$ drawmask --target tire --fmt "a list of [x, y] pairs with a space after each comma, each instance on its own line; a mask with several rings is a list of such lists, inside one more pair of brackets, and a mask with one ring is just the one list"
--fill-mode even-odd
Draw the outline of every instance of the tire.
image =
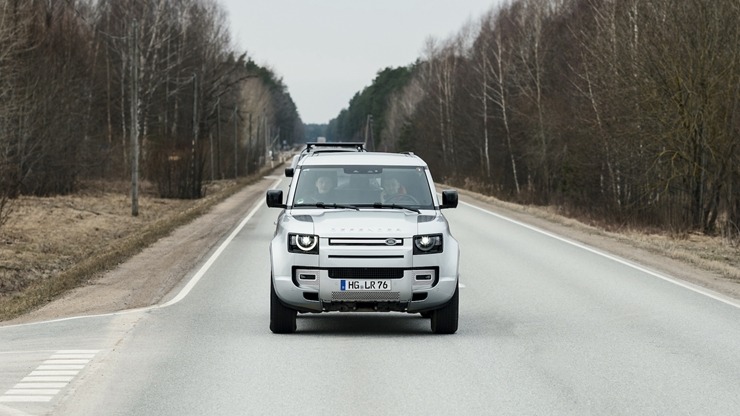
[[280, 334], [294, 333], [296, 330], [296, 318], [297, 312], [283, 305], [276, 293], [274, 288], [274, 284], [271, 279], [270, 317], [270, 329], [273, 333]]
[[449, 303], [443, 307], [433, 311], [431, 318], [431, 329], [436, 334], [452, 334], [456, 332], [458, 328], [459, 304], [459, 288], [456, 289]]
[[425, 311], [427, 312], [422, 312], [420, 313], [422, 318], [424, 318], [428, 319], [432, 317], [433, 312], [431, 311]]

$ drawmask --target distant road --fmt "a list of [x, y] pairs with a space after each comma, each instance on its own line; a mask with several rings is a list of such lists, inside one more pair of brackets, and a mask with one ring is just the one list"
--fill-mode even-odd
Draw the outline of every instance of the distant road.
[[[273, 335], [268, 328], [269, 275], [268, 248], [278, 211], [261, 207], [224, 248], [189, 293], [170, 306], [123, 314], [0, 328], [0, 415], [255, 415], [266, 414], [439, 415], [737, 415], [740, 402], [740, 309], [734, 301], [707, 296], [635, 266], [462, 203], [458, 209], [445, 211], [462, 251], [460, 327], [456, 335], [432, 335], [428, 321], [415, 314], [345, 314], [299, 315], [296, 335]], [[66, 371], [68, 375], [30, 375], [41, 372]], [[43, 381], [37, 377], [60, 377], [55, 381]]]

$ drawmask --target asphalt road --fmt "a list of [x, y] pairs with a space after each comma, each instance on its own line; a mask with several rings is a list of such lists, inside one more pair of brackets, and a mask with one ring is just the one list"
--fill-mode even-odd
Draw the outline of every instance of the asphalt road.
[[255, 415], [264, 414], [445, 415], [738, 415], [740, 404], [740, 303], [716, 295], [708, 294], [613, 257], [510, 220], [463, 202], [456, 210], [445, 210], [461, 249], [460, 327], [455, 335], [432, 335], [427, 318], [397, 313], [299, 315], [297, 334], [275, 335], [268, 330], [269, 294], [268, 245], [278, 212], [257, 201], [245, 222], [215, 250], [206, 266], [194, 270], [160, 307], [117, 314], [0, 328], [0, 415]]

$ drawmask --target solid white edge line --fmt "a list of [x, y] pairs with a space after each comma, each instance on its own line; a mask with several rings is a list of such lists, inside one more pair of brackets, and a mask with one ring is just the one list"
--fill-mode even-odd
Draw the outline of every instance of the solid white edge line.
[[[175, 304], [185, 298], [229, 244], [248, 222], [264, 204], [264, 199], [258, 199], [251, 210], [238, 226], [211, 256], [208, 260], [190, 280], [177, 296], [164, 304], [126, 310], [110, 313], [91, 315], [84, 315], [51, 320], [27, 323], [4, 326], [0, 326], [0, 331], [4, 329], [18, 327], [42, 324], [54, 323], [87, 318], [92, 318], [112, 316], [116, 316], [153, 310], [167, 307]], [[283, 178], [279, 177], [268, 189], [274, 189], [282, 182]]]
[[191, 279], [178, 295], [168, 302], [157, 307], [162, 308], [176, 304], [186, 297], [201, 279], [230, 243], [262, 206], [265, 201], [259, 200], [248, 214], [219, 247], [216, 251]]
[[459, 203], [517, 225], [539, 233], [568, 244], [590, 252], [655, 277], [679, 286], [736, 308], [740, 308], [740, 302], [716, 292], [653, 271], [613, 255], [605, 253], [577, 242], [573, 241], [521, 222], [504, 216], [466, 202], [459, 201]]
[[[219, 247], [208, 260], [191, 279], [175, 298], [164, 304], [152, 307], [151, 309], [168, 307], [173, 305], [185, 298], [215, 262], [221, 254], [236, 236], [258, 211], [265, 204], [264, 199], [258, 199], [251, 210], [238, 226], [232, 232], [229, 236]], [[277, 187], [283, 178], [279, 178], [271, 185], [270, 189]]]

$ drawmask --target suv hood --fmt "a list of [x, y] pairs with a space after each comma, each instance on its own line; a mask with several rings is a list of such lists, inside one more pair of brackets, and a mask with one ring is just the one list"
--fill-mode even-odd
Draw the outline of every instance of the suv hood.
[[363, 210], [359, 211], [349, 210], [332, 210], [320, 212], [321, 214], [312, 216], [314, 225], [314, 232], [322, 237], [342, 237], [369, 238], [408, 237], [417, 234], [418, 226], [417, 213], [400, 210]]

